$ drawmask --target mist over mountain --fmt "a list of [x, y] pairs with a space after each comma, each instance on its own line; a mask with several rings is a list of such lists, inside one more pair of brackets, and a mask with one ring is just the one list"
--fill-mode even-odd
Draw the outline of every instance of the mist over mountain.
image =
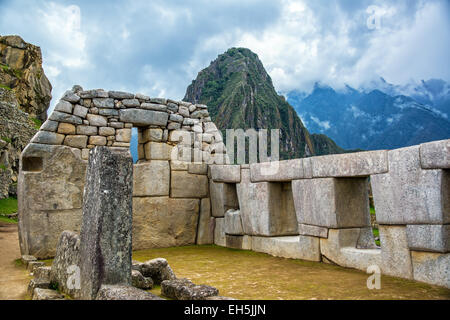
[[433, 79], [416, 83], [412, 81], [404, 85], [392, 85], [381, 78], [365, 87], [357, 89], [347, 86], [341, 90], [335, 90], [329, 86], [317, 83], [310, 94], [294, 91], [287, 93], [287, 100], [295, 109], [311, 133], [325, 134], [335, 141], [340, 147], [347, 149], [354, 149], [358, 148], [366, 150], [391, 149], [409, 146], [426, 142], [450, 138], [450, 85], [443, 80]]

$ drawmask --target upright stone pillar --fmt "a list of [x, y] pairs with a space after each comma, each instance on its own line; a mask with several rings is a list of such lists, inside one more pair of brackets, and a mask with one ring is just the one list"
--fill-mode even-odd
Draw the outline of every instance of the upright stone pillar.
[[131, 285], [132, 237], [132, 189], [133, 183], [132, 158], [128, 150], [119, 148], [95, 147], [90, 153], [84, 192], [83, 217], [80, 238], [81, 242], [80, 251], [81, 299], [95, 299], [101, 285]]

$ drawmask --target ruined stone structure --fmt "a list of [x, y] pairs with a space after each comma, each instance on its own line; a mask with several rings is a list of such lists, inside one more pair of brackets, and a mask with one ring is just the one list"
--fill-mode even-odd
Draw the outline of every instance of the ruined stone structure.
[[[276, 256], [337, 264], [366, 271], [369, 266], [378, 265], [384, 274], [450, 287], [450, 246], [449, 237], [450, 203], [450, 139], [397, 150], [366, 152], [245, 165], [229, 165], [221, 135], [209, 118], [206, 106], [119, 92], [98, 90], [84, 91], [77, 86], [67, 92], [22, 154], [18, 188], [20, 241], [22, 253], [42, 258], [54, 256], [60, 233], [65, 230], [79, 231], [83, 204], [83, 192], [89, 150], [99, 145], [115, 148], [129, 148], [132, 126], [138, 127], [139, 137], [139, 162], [133, 166], [133, 250], [194, 244], [211, 244], [268, 253]], [[372, 186], [377, 219], [380, 228], [381, 248], [375, 245], [371, 229], [368, 195], [368, 183]]]
[[67, 91], [36, 135], [22, 153], [18, 186], [20, 243], [22, 252], [27, 252], [39, 258], [54, 257], [59, 235], [65, 230], [80, 232], [83, 201], [83, 191], [89, 150], [97, 146], [129, 149], [132, 126], [137, 127], [139, 138], [139, 162], [134, 165], [133, 208], [133, 249], [140, 249], [195, 244], [199, 211], [209, 211], [207, 163], [223, 163], [226, 159], [221, 135], [209, 117], [206, 106], [121, 92], [97, 90], [84, 91], [76, 85], [73, 90]]

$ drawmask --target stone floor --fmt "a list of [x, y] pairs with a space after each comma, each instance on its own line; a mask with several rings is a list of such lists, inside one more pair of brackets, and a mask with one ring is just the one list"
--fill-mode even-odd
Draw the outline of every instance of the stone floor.
[[17, 224], [0, 223], [0, 300], [20, 300], [26, 298], [26, 290], [31, 277], [24, 267], [16, 262], [16, 260], [21, 258], [18, 239]]

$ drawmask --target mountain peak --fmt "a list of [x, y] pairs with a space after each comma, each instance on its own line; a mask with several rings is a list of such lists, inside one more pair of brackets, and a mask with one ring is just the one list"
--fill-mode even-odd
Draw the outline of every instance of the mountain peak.
[[206, 68], [199, 73], [197, 77], [187, 89], [184, 100], [194, 103], [208, 104], [211, 117], [220, 130], [229, 129], [247, 128], [264, 129], [280, 129], [280, 157], [285, 158], [298, 158], [314, 154], [313, 145], [308, 132], [293, 108], [285, 99], [276, 92], [271, 79], [257, 55], [247, 48], [231, 48], [224, 53], [220, 55]]

